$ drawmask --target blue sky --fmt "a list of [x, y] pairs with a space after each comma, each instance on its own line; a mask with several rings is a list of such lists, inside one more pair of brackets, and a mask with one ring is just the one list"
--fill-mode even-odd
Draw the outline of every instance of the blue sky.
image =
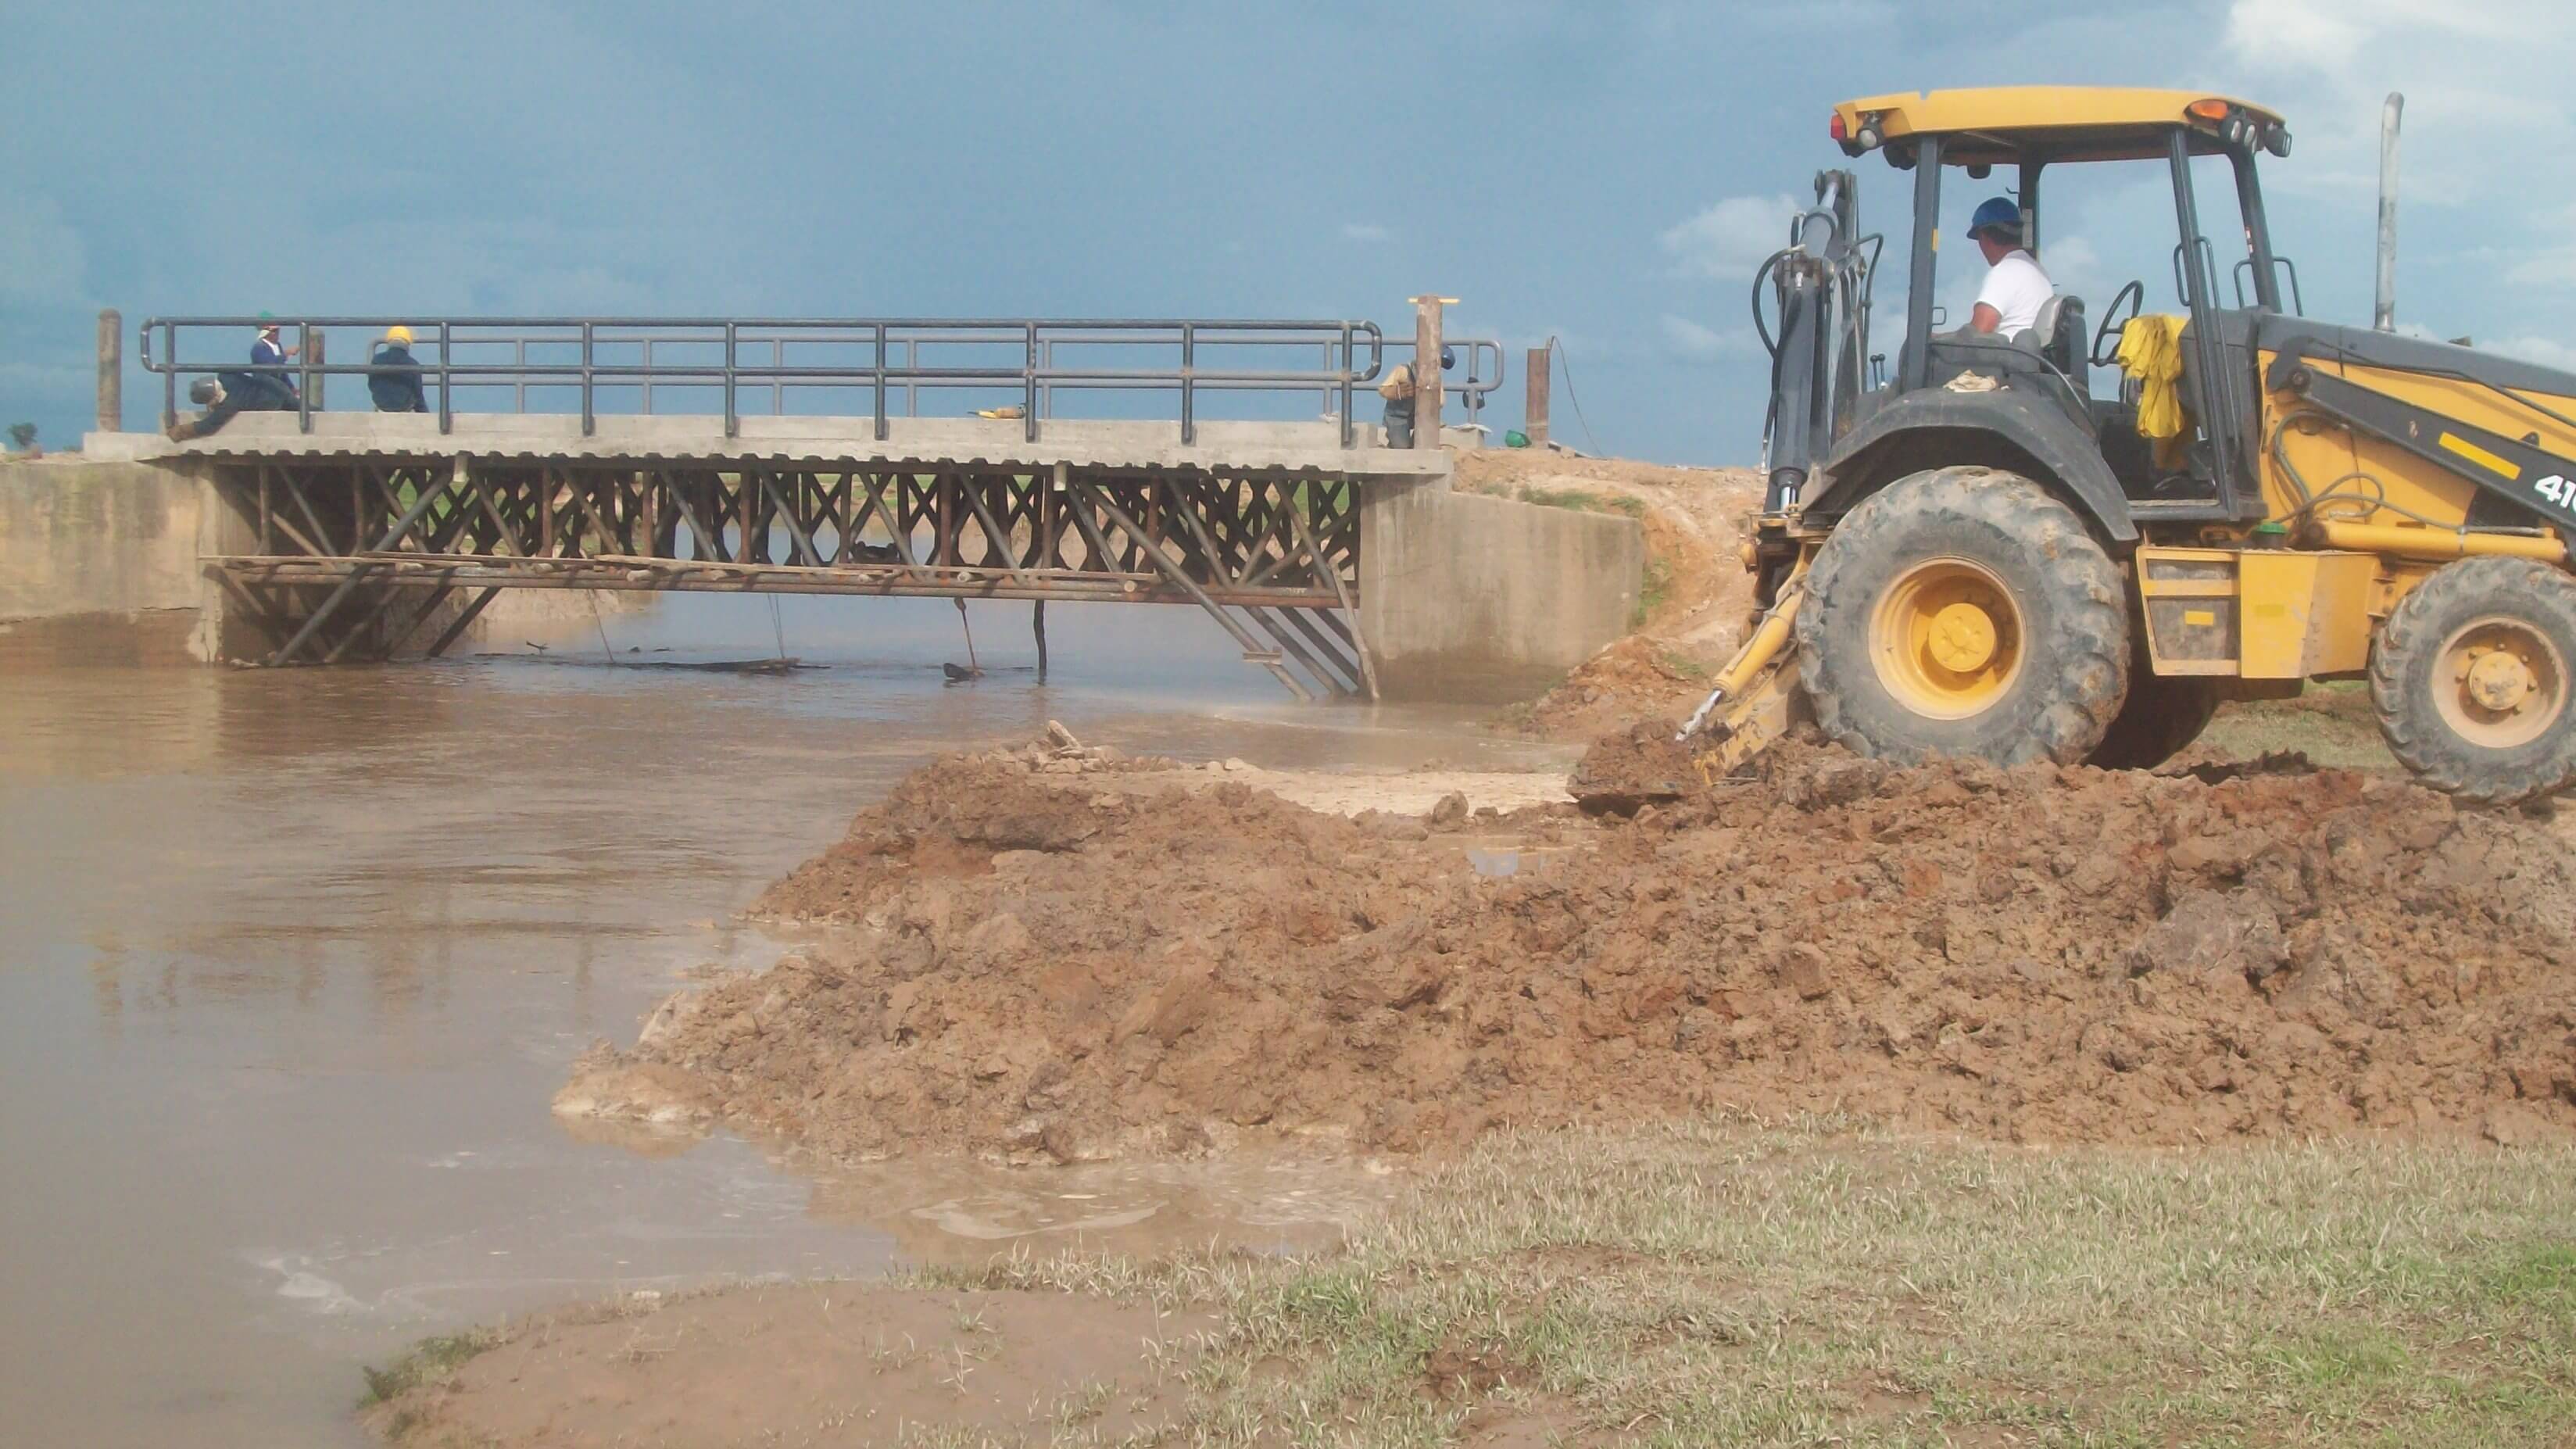
[[[1561, 336], [1592, 438], [1605, 450], [1686, 463], [1749, 462], [1758, 444], [1763, 362], [1745, 324], [1747, 279], [1817, 169], [1843, 163], [1822, 130], [1831, 102], [1872, 91], [2040, 81], [2209, 87], [2287, 111], [2298, 145], [2267, 174], [2277, 244], [2299, 262], [2311, 314], [2368, 322], [2378, 101], [2392, 87], [2409, 94], [2398, 310], [2408, 326], [2576, 366], [2576, 120], [2567, 97], [2576, 39], [2560, 5], [2516, 0], [2219, 0], [2196, 4], [1636, 4], [1598, 3], [816, 5], [50, 5], [8, 0], [0, 32], [0, 421], [34, 420], [57, 446], [89, 426], [94, 313], [292, 311], [829, 315], [1193, 315], [1360, 317], [1410, 329], [1404, 297], [1430, 288], [1463, 298], [1451, 326], [1521, 347]], [[2098, 310], [2128, 275], [2159, 275], [2173, 224], [2151, 178], [2111, 178], [2049, 214], [2049, 264]], [[1911, 206], [1901, 178], [1872, 157], [1859, 166], [1864, 219], [1901, 236]], [[158, 391], [128, 377], [128, 426], [149, 426]], [[1974, 284], [1954, 252], [1941, 289], [1955, 311]], [[1558, 435], [1586, 442], [1559, 385]], [[1978, 199], [1955, 175], [1945, 212]], [[1518, 420], [1516, 378], [1498, 420]]]

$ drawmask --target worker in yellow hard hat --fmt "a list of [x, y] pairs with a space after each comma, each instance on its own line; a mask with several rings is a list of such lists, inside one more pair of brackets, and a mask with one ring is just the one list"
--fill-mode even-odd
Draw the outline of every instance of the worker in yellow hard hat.
[[422, 369], [410, 350], [414, 335], [408, 325], [396, 324], [388, 328], [371, 355], [368, 388], [376, 409], [381, 412], [419, 413], [428, 411], [422, 381]]

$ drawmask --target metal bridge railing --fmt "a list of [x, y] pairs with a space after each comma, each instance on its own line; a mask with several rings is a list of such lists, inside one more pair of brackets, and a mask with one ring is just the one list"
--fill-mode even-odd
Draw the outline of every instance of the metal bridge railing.
[[[457, 391], [509, 390], [512, 412], [527, 413], [530, 388], [577, 389], [583, 435], [593, 434], [605, 391], [633, 390], [642, 413], [656, 413], [656, 391], [719, 390], [726, 437], [737, 436], [746, 396], [785, 416], [790, 390], [862, 391], [877, 439], [887, 438], [892, 395], [901, 393], [905, 415], [917, 416], [923, 389], [1016, 390], [1028, 440], [1034, 443], [1059, 391], [1114, 390], [1175, 393], [1182, 442], [1195, 444], [1201, 393], [1315, 394], [1338, 419], [1343, 447], [1355, 443], [1354, 396], [1382, 375], [1388, 342], [1374, 322], [1247, 319], [1068, 319], [420, 318], [379, 316], [151, 317], [141, 325], [142, 365], [163, 378], [165, 420], [176, 419], [181, 377], [231, 373], [295, 380], [300, 429], [309, 433], [327, 378], [371, 374], [368, 361], [328, 361], [322, 347], [329, 331], [356, 332], [369, 349], [390, 325], [409, 325], [423, 387], [436, 389], [440, 432], [452, 430]], [[1474, 417], [1502, 376], [1501, 347], [1488, 339], [1457, 339], [1467, 376], [1448, 382]], [[245, 334], [269, 324], [294, 342], [297, 356], [283, 365], [212, 361], [210, 351], [239, 347]]]

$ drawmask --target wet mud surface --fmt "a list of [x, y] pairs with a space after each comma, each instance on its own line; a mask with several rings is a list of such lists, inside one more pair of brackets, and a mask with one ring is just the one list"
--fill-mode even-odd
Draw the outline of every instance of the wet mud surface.
[[[913, 774], [855, 820], [847, 838], [770, 890], [761, 909], [840, 930], [768, 971], [673, 997], [629, 1050], [585, 1057], [558, 1110], [733, 1124], [839, 1159], [953, 1152], [1028, 1164], [1198, 1154], [1275, 1138], [1395, 1154], [1454, 1146], [1496, 1126], [1547, 1126], [1721, 1109], [1852, 1112], [1910, 1127], [2009, 1141], [2174, 1143], [2363, 1130], [2527, 1140], [2576, 1130], [2576, 904], [2565, 846], [2545, 823], [2465, 808], [2407, 783], [2287, 762], [2199, 776], [1960, 765], [1902, 768], [1791, 744], [1766, 757], [1757, 777], [1598, 823], [1561, 804], [1472, 816], [1462, 799], [1425, 817], [1322, 815], [1232, 782], [1191, 789], [1152, 762], [1092, 760], [1040, 748], [951, 759]], [[1544, 868], [1491, 874], [1468, 857], [1500, 836], [1524, 842]]]

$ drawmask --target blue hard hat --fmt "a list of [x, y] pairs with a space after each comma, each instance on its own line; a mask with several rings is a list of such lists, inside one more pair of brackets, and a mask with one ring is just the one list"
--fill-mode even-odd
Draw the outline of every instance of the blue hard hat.
[[2022, 220], [2020, 208], [2010, 197], [1996, 196], [1981, 203], [1974, 212], [1967, 234], [1973, 240], [1990, 228], [2005, 232], [2012, 238], [2018, 240], [2022, 232]]
[[1441, 351], [1440, 358], [1441, 369], [1445, 371], [1452, 369], [1456, 366], [1456, 354], [1454, 348], [1444, 345]]

